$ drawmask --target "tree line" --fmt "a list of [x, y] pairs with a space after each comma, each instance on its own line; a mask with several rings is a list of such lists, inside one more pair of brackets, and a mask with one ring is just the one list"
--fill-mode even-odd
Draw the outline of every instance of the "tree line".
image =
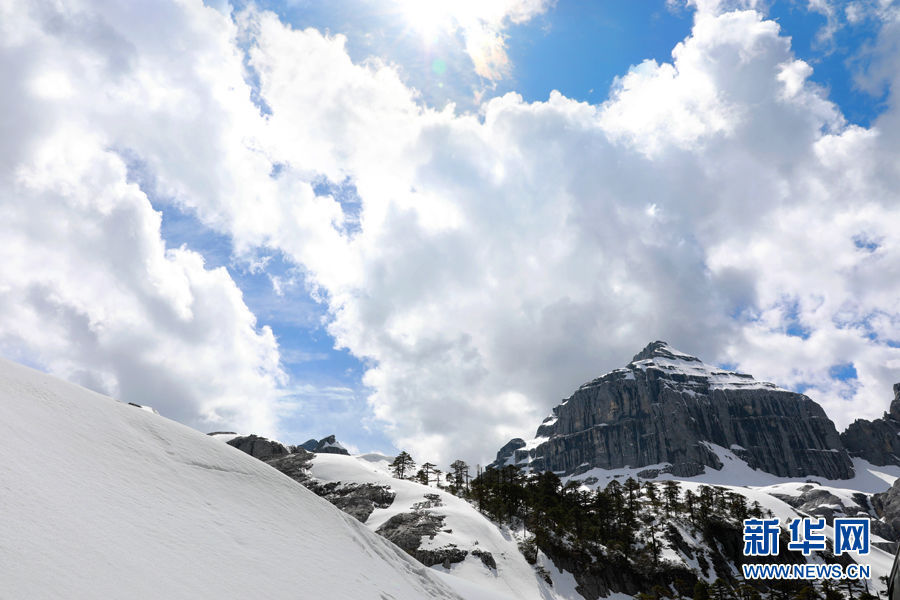
[[451, 463], [447, 472], [442, 472], [435, 464], [428, 462], [423, 463], [416, 471], [416, 463], [409, 453], [404, 450], [397, 455], [390, 465], [392, 471], [395, 477], [402, 479], [409, 479], [427, 485], [433, 484], [442, 489], [447, 489], [455, 495], [464, 496], [468, 494], [471, 480], [470, 468], [465, 461], [458, 459]]
[[390, 464], [396, 477], [434, 484], [472, 502], [478, 510], [497, 523], [521, 531], [524, 541], [519, 547], [530, 563], [535, 564], [539, 549], [549, 556], [566, 554], [590, 565], [611, 564], [641, 580], [641, 589], [651, 590], [637, 595], [640, 600], [660, 600], [664, 598], [692, 598], [702, 600], [877, 600], [866, 584], [850, 580], [838, 582], [783, 581], [747, 582], [733, 576], [717, 577], [710, 583], [685, 566], [674, 568], [661, 559], [665, 547], [688, 547], [681, 533], [686, 532], [702, 542], [706, 555], [694, 548], [697, 565], [708, 573], [715, 573], [746, 560], [742, 554], [742, 524], [744, 519], [771, 517], [771, 513], [743, 495], [718, 486], [703, 485], [683, 490], [676, 480], [638, 482], [635, 478], [613, 479], [604, 487], [589, 489], [577, 481], [564, 482], [554, 472], [528, 473], [513, 465], [481, 470], [471, 479], [469, 465], [456, 459], [445, 474], [429, 461], [417, 468], [414, 459], [404, 450]]

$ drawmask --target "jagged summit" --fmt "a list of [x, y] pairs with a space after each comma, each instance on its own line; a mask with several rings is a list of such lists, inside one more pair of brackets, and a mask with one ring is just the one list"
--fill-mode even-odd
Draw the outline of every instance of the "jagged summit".
[[833, 424], [820, 406], [809, 398], [744, 374], [722, 369], [676, 349], [662, 341], [654, 341], [637, 354], [626, 367], [616, 369], [581, 386], [553, 410], [552, 414], [541, 424], [533, 441], [514, 439], [499, 451], [495, 465], [517, 463], [535, 470], [550, 470], [570, 474], [596, 468], [610, 469], [647, 467], [683, 476], [699, 475], [707, 468], [722, 469], [721, 449], [733, 453], [753, 468], [784, 477], [822, 476], [832, 480], [853, 477], [853, 466]]
[[684, 379], [675, 377], [681, 385], [689, 385], [697, 391], [705, 391], [715, 389], [759, 388], [763, 389], [782, 390], [775, 384], [754, 379], [752, 375], [724, 369], [704, 362], [699, 358], [676, 349], [664, 341], [654, 341], [634, 356], [625, 368], [617, 369], [602, 377], [590, 382], [581, 387], [595, 385], [608, 377], [624, 373], [630, 377], [629, 372], [653, 369], [661, 371], [671, 376], [684, 375]]
[[629, 365], [643, 361], [661, 358], [685, 362], [701, 362], [699, 358], [689, 355], [674, 348], [664, 341], [657, 340], [649, 344], [641, 351], [633, 357]]

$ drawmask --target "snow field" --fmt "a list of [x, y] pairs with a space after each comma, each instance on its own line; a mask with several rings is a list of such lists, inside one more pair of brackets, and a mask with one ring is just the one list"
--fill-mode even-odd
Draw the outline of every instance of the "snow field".
[[440, 577], [300, 485], [261, 462], [211, 437], [149, 412], [88, 391], [24, 367], [0, 359], [0, 598], [174, 598], [247, 597], [414, 600], [459, 598]]

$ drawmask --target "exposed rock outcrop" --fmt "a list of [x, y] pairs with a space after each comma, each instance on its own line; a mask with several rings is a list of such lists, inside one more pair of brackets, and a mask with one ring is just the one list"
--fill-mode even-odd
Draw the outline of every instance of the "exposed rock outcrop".
[[313, 438], [295, 447], [297, 448], [305, 450], [309, 452], [313, 452], [318, 444], [318, 440]]
[[252, 456], [261, 460], [267, 460], [273, 457], [287, 455], [292, 453], [287, 447], [279, 442], [252, 434], [252, 435], [236, 437], [226, 443]]
[[433, 538], [441, 528], [446, 517], [425, 511], [413, 511], [393, 516], [375, 531], [392, 542], [426, 566], [432, 566], [436, 564], [442, 564], [447, 567], [454, 563], [462, 562], [468, 554], [468, 550], [463, 550], [452, 544], [438, 548], [422, 549], [421, 545], [424, 537]]
[[481, 560], [485, 567], [489, 569], [496, 570], [497, 568], [496, 560], [494, 558], [491, 552], [479, 549], [475, 549], [471, 551], [472, 555], [477, 557]]
[[501, 465], [510, 462], [518, 462], [514, 460], [512, 461], [508, 460], [516, 456], [517, 451], [525, 447], [527, 443], [521, 438], [513, 438], [499, 450], [494, 465]]
[[719, 369], [658, 341], [647, 346], [627, 365], [581, 386], [572, 396], [562, 402], [538, 428], [536, 439], [527, 444], [518, 438], [504, 446], [493, 465], [518, 464], [536, 470], [550, 470], [574, 475], [594, 467], [609, 468], [656, 466], [660, 471], [685, 476], [697, 475], [707, 468], [719, 469], [723, 466], [715, 446], [728, 449], [752, 467], [780, 476], [795, 477], [815, 475], [833, 479], [847, 479], [853, 476], [853, 466], [834, 426], [821, 407], [810, 398], [755, 379], [749, 375]]
[[333, 434], [319, 440], [319, 441], [316, 447], [313, 451], [315, 453], [327, 453], [349, 455], [349, 453], [336, 439], [335, 435]]
[[301, 448], [288, 455], [270, 457], [266, 462], [284, 474], [307, 487], [307, 483], [310, 479], [309, 471], [314, 455], [311, 453]]
[[293, 454], [268, 458], [266, 462], [319, 496], [324, 498], [341, 510], [362, 522], [366, 522], [375, 508], [387, 508], [392, 504], [396, 495], [388, 486], [369, 483], [322, 482], [311, 477], [308, 473], [315, 455], [299, 447]]
[[150, 406], [142, 405], [131, 402], [126, 403], [129, 405], [157, 415], [161, 414], [157, 410]]
[[301, 449], [315, 453], [327, 453], [349, 455], [349, 452], [336, 440], [336, 436], [332, 434], [320, 440], [311, 439], [297, 446], [292, 446], [291, 449]]
[[883, 417], [872, 421], [857, 419], [841, 434], [841, 440], [851, 456], [860, 457], [876, 465], [882, 466], [891, 464], [900, 466], [900, 382], [893, 386], [894, 398], [890, 405], [889, 412], [884, 413]]
[[376, 508], [388, 508], [394, 501], [396, 494], [388, 486], [369, 483], [350, 483], [332, 482], [322, 483], [314, 479], [310, 479], [303, 483], [307, 488], [330, 502], [339, 509], [364, 523]]

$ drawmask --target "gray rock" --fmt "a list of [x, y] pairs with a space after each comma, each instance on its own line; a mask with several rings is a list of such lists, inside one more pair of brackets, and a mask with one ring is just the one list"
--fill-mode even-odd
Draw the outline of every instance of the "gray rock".
[[305, 482], [306, 487], [318, 495], [326, 499], [339, 509], [364, 523], [376, 508], [388, 508], [394, 501], [396, 493], [391, 490], [389, 486], [370, 483], [347, 483], [333, 482], [323, 483], [313, 479]]
[[309, 471], [314, 455], [302, 449], [300, 449], [290, 454], [270, 457], [266, 462], [270, 465], [289, 477], [300, 483], [305, 485], [310, 478]]
[[313, 453], [318, 444], [318, 440], [314, 439], [310, 439], [296, 447], [301, 448], [305, 450]]
[[358, 483], [322, 482], [311, 477], [308, 473], [315, 455], [299, 447], [296, 452], [284, 456], [272, 457], [266, 460], [267, 463], [298, 482], [317, 495], [327, 500], [344, 512], [352, 516], [361, 522], [365, 522], [376, 508], [388, 508], [393, 502], [396, 495], [389, 486], [370, 483]]
[[427, 512], [418, 511], [414, 512], [399, 513], [393, 516], [377, 529], [376, 532], [392, 542], [412, 555], [421, 545], [423, 537], [433, 538], [441, 528], [445, 517]]
[[900, 479], [897, 479], [887, 491], [873, 495], [871, 501], [874, 510], [879, 521], [872, 521], [873, 532], [891, 541], [900, 541]]
[[277, 456], [288, 455], [292, 452], [286, 447], [282, 443], [252, 434], [247, 436], [242, 436], [231, 439], [226, 443], [252, 456], [261, 460], [265, 460]]
[[[497, 458], [495, 462], [500, 464], [513, 463], [517, 462], [515, 459], [517, 451], [525, 446], [526, 442], [520, 438], [513, 438], [498, 451]], [[529, 458], [527, 452], [520, 455], [525, 459]]]
[[833, 525], [833, 519], [837, 517], [850, 516], [850, 517], [861, 516], [869, 517], [869, 514], [866, 509], [858, 504], [859, 500], [849, 506], [845, 505], [841, 498], [826, 490], [810, 485], [804, 487], [802, 492], [798, 497], [784, 494], [772, 494], [803, 513], [815, 518], [824, 518], [829, 526]]
[[299, 445], [289, 447], [292, 449], [301, 449], [315, 453], [327, 453], [349, 455], [349, 452], [336, 440], [336, 436], [332, 434], [320, 440], [311, 439]]
[[429, 549], [425, 550], [421, 549], [411, 552], [411, 555], [427, 567], [440, 564], [446, 568], [450, 568], [451, 564], [462, 562], [468, 554], [468, 551], [459, 548], [452, 544], [447, 545], [436, 549]]
[[327, 453], [349, 455], [349, 453], [336, 439], [335, 435], [333, 434], [319, 440], [313, 452], [318, 453]]
[[841, 439], [851, 456], [863, 458], [875, 465], [900, 465], [900, 382], [893, 386], [894, 398], [890, 405], [889, 412], [884, 413], [882, 418], [872, 421], [857, 419], [841, 434]]
[[439, 507], [443, 505], [440, 497], [438, 494], [430, 493], [426, 493], [424, 496], [424, 500], [414, 503], [411, 507], [413, 511], [417, 511]]
[[497, 565], [495, 560], [490, 552], [479, 549], [474, 549], [471, 553], [472, 555], [477, 557], [481, 560], [485, 567], [495, 570], [497, 569]]
[[157, 410], [152, 407], [131, 402], [128, 402], [127, 404], [134, 407], [141, 409], [154, 414], [158, 415], [160, 414]]
[[694, 476], [708, 468], [721, 469], [723, 465], [710, 443], [729, 449], [753, 468], [786, 477], [820, 476], [835, 480], [853, 477], [852, 463], [833, 424], [819, 405], [806, 396], [753, 380], [752, 376], [719, 369], [675, 350], [663, 342], [654, 342], [636, 355], [628, 365], [583, 385], [557, 407], [538, 429], [537, 437], [549, 438], [528, 451], [523, 440], [513, 440], [501, 449], [493, 466], [517, 464], [536, 470], [549, 470], [570, 474], [597, 467], [608, 469], [633, 468], [669, 463], [665, 470], [680, 476]]

